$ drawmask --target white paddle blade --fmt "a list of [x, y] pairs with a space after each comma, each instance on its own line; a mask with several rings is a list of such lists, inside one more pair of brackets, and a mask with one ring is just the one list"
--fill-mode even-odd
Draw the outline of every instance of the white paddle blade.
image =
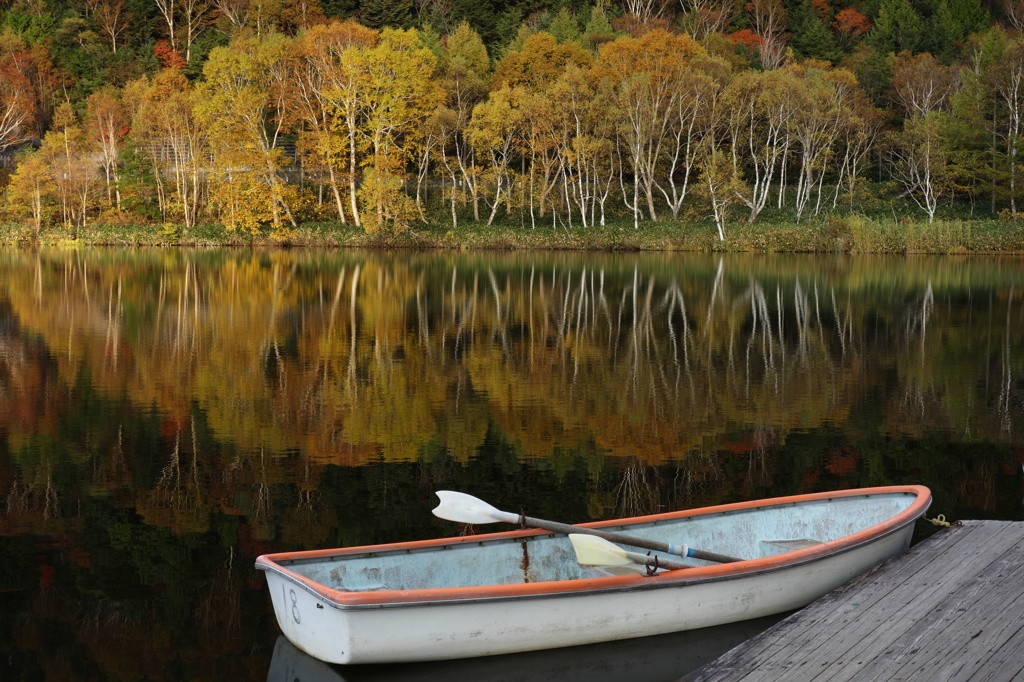
[[568, 535], [576, 554], [578, 562], [584, 566], [622, 566], [637, 563], [630, 558], [630, 553], [602, 538], [591, 535], [573, 533]]
[[518, 523], [519, 515], [501, 511], [481, 500], [467, 494], [453, 491], [435, 491], [441, 503], [432, 510], [433, 514], [440, 518], [461, 523], [472, 524], [485, 524], [499, 522]]

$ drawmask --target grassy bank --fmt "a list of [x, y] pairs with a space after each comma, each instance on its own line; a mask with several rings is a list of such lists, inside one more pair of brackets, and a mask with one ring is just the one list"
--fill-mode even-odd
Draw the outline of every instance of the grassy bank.
[[713, 227], [705, 222], [647, 222], [634, 229], [631, 222], [623, 221], [596, 228], [537, 226], [505, 224], [489, 226], [467, 222], [457, 228], [418, 225], [403, 233], [367, 233], [357, 227], [330, 222], [301, 224], [282, 238], [266, 233], [255, 235], [229, 231], [218, 225], [205, 225], [190, 229], [173, 225], [131, 225], [95, 224], [73, 230], [49, 229], [37, 237], [29, 228], [15, 223], [0, 224], [0, 246], [110, 246], [287, 246], [333, 248], [514, 249], [622, 250], [720, 252], [943, 254], [1024, 254], [1024, 222], [956, 219], [935, 222], [882, 220], [853, 215], [814, 223], [762, 222], [752, 225], [742, 221], [729, 225], [725, 240], [720, 242]]

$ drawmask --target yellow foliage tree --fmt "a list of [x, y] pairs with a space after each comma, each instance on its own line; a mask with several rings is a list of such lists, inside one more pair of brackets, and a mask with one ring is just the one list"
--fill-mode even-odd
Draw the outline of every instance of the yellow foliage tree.
[[413, 31], [385, 29], [378, 44], [371, 48], [351, 51], [347, 56], [351, 59], [359, 94], [360, 119], [363, 123], [360, 132], [361, 146], [365, 154], [363, 165], [372, 171], [364, 175], [360, 196], [362, 200], [367, 230], [390, 229], [403, 229], [413, 214], [414, 206], [402, 190], [406, 165], [411, 153], [415, 134], [430, 114], [442, 101], [443, 91], [431, 78], [436, 66], [436, 58]]
[[288, 236], [282, 218], [297, 226], [289, 208], [296, 195], [295, 187], [285, 182], [281, 173], [288, 162], [279, 143], [285, 122], [287, 98], [284, 86], [286, 72], [284, 55], [289, 39], [279, 34], [271, 33], [262, 39], [238, 38], [227, 47], [212, 50], [204, 69], [204, 81], [198, 86], [194, 109], [197, 117], [207, 126], [213, 162], [210, 177], [211, 204], [218, 210], [228, 229], [238, 229], [255, 232], [268, 222], [273, 224], [272, 236], [282, 238]]
[[343, 114], [328, 95], [329, 91], [345, 79], [342, 57], [346, 49], [353, 47], [369, 47], [375, 44], [378, 36], [377, 32], [350, 21], [310, 26], [289, 48], [286, 55], [288, 77], [286, 81], [290, 117], [297, 132], [299, 147], [308, 160], [311, 168], [325, 174], [333, 195], [339, 219], [342, 223], [347, 222], [342, 186], [348, 184], [350, 204], [354, 220], [359, 225], [353, 156], [351, 169], [346, 170], [346, 162], [353, 148]]
[[457, 224], [455, 204], [459, 183], [456, 178], [461, 175], [461, 183], [467, 190], [472, 200], [475, 220], [479, 220], [479, 173], [473, 147], [467, 140], [466, 130], [475, 106], [488, 96], [487, 74], [490, 68], [489, 58], [482, 38], [464, 21], [445, 40], [440, 53], [436, 76], [444, 91], [445, 106], [437, 111], [431, 122], [430, 132], [434, 133], [440, 149], [441, 163], [452, 180], [451, 201], [453, 227]]
[[502, 198], [502, 192], [506, 184], [508, 168], [518, 130], [519, 113], [513, 90], [506, 85], [491, 94], [486, 101], [475, 106], [467, 132], [469, 139], [479, 154], [490, 158], [495, 190], [492, 208], [487, 224], [492, 224]]
[[[174, 69], [167, 69], [157, 74], [150, 80], [144, 77], [125, 86], [122, 100], [132, 113], [132, 137], [137, 145], [144, 149], [151, 163], [157, 197], [162, 217], [166, 217], [175, 208], [179, 211], [186, 227], [190, 228], [196, 225], [204, 188], [202, 165], [207, 136], [206, 126], [193, 112], [194, 91], [182, 73]], [[165, 174], [173, 183], [169, 196], [165, 184]]]
[[36, 238], [40, 236], [45, 218], [49, 212], [47, 202], [52, 184], [52, 171], [43, 154], [36, 152], [21, 156], [15, 173], [11, 177], [7, 190], [10, 203], [20, 214], [23, 210], [31, 218]]
[[107, 86], [92, 94], [87, 101], [87, 119], [89, 132], [97, 142], [102, 153], [102, 159], [106, 182], [108, 203], [120, 210], [121, 206], [120, 180], [118, 171], [121, 143], [128, 130], [124, 112], [120, 100], [120, 93], [112, 86]]
[[508, 53], [496, 67], [492, 92], [492, 98], [506, 85], [514, 96], [519, 118], [519, 151], [529, 162], [529, 198], [523, 200], [530, 205], [531, 225], [534, 220], [534, 206], [539, 207], [540, 216], [544, 217], [547, 207], [551, 208], [553, 221], [556, 217], [555, 202], [558, 196], [553, 194], [563, 176], [563, 157], [558, 154], [560, 135], [554, 122], [559, 103], [553, 99], [555, 87], [562, 75], [569, 71], [590, 70], [592, 59], [590, 53], [574, 42], [558, 43], [554, 36], [546, 32], [539, 32], [525, 37], [520, 49]]
[[53, 129], [44, 136], [41, 152], [45, 163], [49, 164], [51, 177], [54, 182], [60, 202], [63, 222], [68, 226], [85, 226], [96, 177], [92, 165], [88, 160], [92, 149], [89, 141], [69, 103], [63, 103], [55, 114]]

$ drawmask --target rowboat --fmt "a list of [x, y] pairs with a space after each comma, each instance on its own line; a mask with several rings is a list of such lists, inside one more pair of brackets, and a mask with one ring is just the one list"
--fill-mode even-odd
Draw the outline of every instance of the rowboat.
[[325, 663], [299, 650], [282, 635], [276, 641], [267, 673], [266, 682], [450, 682], [454, 680], [470, 680], [474, 682], [536, 682], [540, 680], [556, 680], [560, 682], [620, 682], [625, 679], [656, 680], [677, 680], [695, 671], [780, 621], [783, 614], [708, 628], [559, 649], [550, 649], [496, 656], [383, 665], [334, 665]]
[[[930, 506], [931, 492], [923, 486], [890, 486], [783, 497], [572, 526], [584, 533], [611, 533], [671, 549], [644, 555], [644, 564], [582, 566], [567, 534], [537, 528], [458, 537], [357, 547], [260, 555], [255, 566], [264, 571], [279, 627], [289, 641], [312, 657], [331, 663], [393, 663], [477, 657], [573, 646], [684, 631], [752, 619], [797, 609], [908, 548], [916, 521]], [[737, 561], [695, 559], [691, 547], [706, 550], [714, 557], [736, 557]], [[540, 521], [523, 516], [520, 520], [536, 527]], [[692, 557], [681, 561], [666, 551]]]

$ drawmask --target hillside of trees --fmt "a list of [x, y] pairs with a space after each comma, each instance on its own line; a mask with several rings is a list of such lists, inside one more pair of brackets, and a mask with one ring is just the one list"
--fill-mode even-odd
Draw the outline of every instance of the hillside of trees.
[[0, 184], [5, 192], [0, 221], [17, 221], [32, 236], [98, 222], [160, 225], [187, 230], [206, 223], [282, 239], [304, 221], [334, 221], [371, 231], [405, 231], [422, 223], [456, 227], [462, 222], [591, 227], [614, 221], [638, 227], [651, 220], [702, 220], [724, 240], [730, 220], [759, 221], [769, 213], [800, 224], [887, 202], [930, 222], [943, 212], [1017, 220], [1021, 180], [1017, 157], [1024, 116], [1024, 0], [560, 0], [148, 0], [0, 0]]

